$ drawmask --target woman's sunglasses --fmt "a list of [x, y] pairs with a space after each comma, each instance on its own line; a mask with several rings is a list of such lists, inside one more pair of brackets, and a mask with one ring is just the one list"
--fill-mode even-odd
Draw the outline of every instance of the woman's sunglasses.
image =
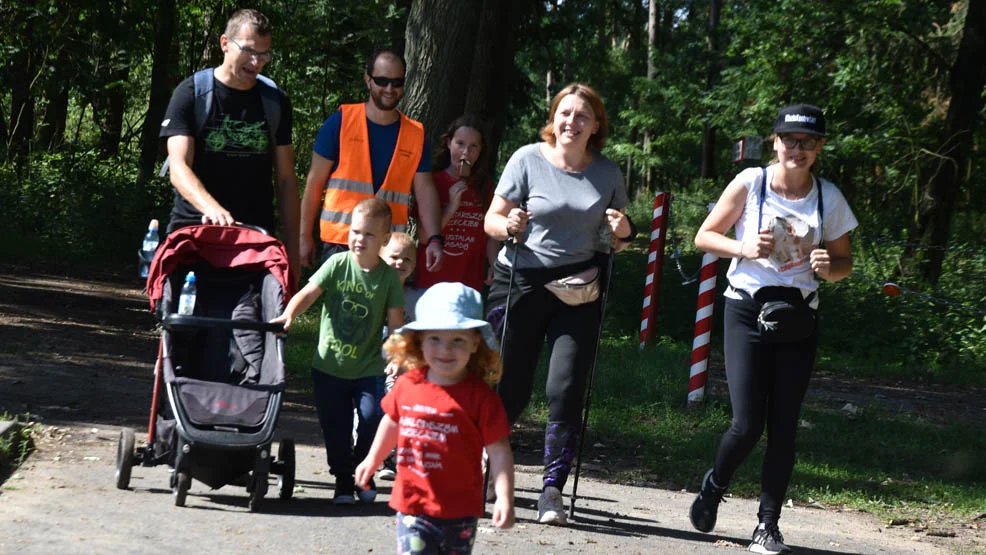
[[819, 142], [819, 138], [815, 137], [806, 137], [799, 139], [785, 135], [781, 135], [779, 138], [786, 149], [793, 149], [800, 145], [803, 150], [814, 150]]

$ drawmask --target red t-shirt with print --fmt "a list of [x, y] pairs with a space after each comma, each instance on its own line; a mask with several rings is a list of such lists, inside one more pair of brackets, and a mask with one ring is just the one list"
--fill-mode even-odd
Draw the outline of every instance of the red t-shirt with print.
[[482, 448], [509, 435], [509, 424], [502, 402], [492, 388], [471, 372], [460, 384], [441, 386], [428, 381], [425, 367], [407, 372], [396, 381], [393, 388], [382, 400], [382, 408], [387, 415], [398, 424], [397, 473], [389, 504], [392, 509], [405, 514], [425, 515], [435, 518], [447, 519], [482, 516], [484, 512], [483, 476], [481, 466]]
[[[488, 181], [487, 188], [489, 196], [484, 204], [479, 193], [473, 188], [467, 188], [462, 194], [458, 208], [443, 230], [445, 240], [443, 264], [440, 270], [436, 272], [426, 271], [426, 248], [418, 248], [415, 284], [416, 288], [423, 289], [440, 282], [458, 282], [482, 292], [486, 275], [486, 245], [487, 238], [483, 224], [485, 216], [484, 206], [488, 206], [492, 196], [493, 186]], [[459, 180], [443, 170], [435, 173], [434, 178], [442, 210], [449, 204], [449, 191]]]

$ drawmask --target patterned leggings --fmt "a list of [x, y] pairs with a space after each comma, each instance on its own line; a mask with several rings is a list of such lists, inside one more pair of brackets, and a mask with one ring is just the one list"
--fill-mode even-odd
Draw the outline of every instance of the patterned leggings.
[[420, 515], [397, 513], [397, 533], [398, 555], [424, 555], [428, 554], [467, 555], [471, 553], [475, 540], [478, 518], [470, 517], [451, 519], [441, 519]]

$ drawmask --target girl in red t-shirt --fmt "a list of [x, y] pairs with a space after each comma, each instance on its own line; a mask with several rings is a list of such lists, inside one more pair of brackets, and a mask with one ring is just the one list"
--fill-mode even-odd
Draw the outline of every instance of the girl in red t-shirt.
[[509, 426], [505, 409], [491, 385], [499, 379], [502, 369], [492, 328], [482, 317], [482, 302], [479, 292], [460, 283], [443, 282], [430, 287], [415, 304], [416, 320], [399, 329], [383, 346], [395, 368], [412, 368], [400, 377], [381, 403], [384, 414], [369, 453], [356, 469], [356, 482], [366, 490], [375, 470], [396, 444], [397, 452], [397, 473], [389, 504], [396, 511], [399, 553], [471, 553], [479, 517], [484, 513], [482, 454], [485, 447], [496, 495], [492, 518], [493, 526], [509, 529], [514, 523], [513, 458], [508, 440]]
[[[485, 284], [489, 284], [492, 277], [492, 263], [500, 247], [500, 242], [489, 238], [483, 229], [483, 221], [493, 193], [493, 184], [489, 177], [489, 153], [482, 123], [477, 116], [465, 115], [453, 121], [439, 138], [433, 162], [434, 180], [442, 208], [441, 223], [444, 240], [444, 263], [438, 272], [419, 271], [414, 281], [414, 288], [425, 289], [436, 283], [448, 281], [462, 283], [481, 292]], [[419, 252], [417, 268], [425, 268], [424, 251]]]

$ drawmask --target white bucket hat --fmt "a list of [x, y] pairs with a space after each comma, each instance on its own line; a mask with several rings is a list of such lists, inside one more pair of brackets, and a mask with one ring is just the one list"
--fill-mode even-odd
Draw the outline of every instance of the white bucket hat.
[[482, 302], [480, 294], [474, 289], [460, 283], [450, 282], [442, 282], [432, 286], [423, 293], [415, 305], [415, 320], [398, 329], [396, 333], [402, 333], [407, 330], [421, 331], [430, 330], [458, 330], [477, 329], [490, 349], [495, 350], [499, 348], [490, 323], [482, 319]]

